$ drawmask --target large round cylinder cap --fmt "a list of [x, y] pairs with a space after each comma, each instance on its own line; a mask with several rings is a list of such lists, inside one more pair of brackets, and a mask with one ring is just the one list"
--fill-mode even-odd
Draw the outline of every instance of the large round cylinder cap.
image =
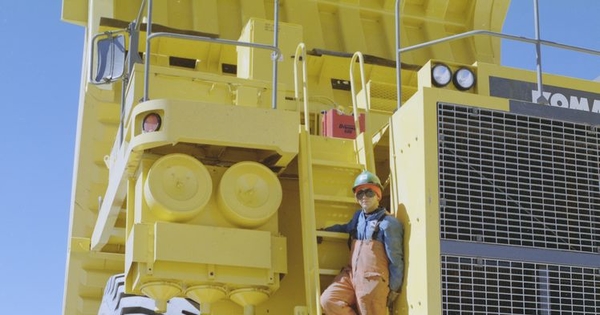
[[260, 163], [247, 161], [235, 164], [225, 171], [219, 185], [218, 200], [219, 205], [228, 220], [237, 225], [250, 228], [257, 227], [267, 222], [277, 212], [282, 200], [282, 191], [281, 184], [277, 176], [268, 168]]
[[171, 154], [159, 158], [150, 168], [144, 187], [145, 199], [151, 211], [158, 217], [165, 220], [174, 221], [181, 221], [190, 219], [198, 214], [206, 205], [209, 201], [212, 191], [212, 182], [210, 174], [204, 165], [198, 160], [188, 155], [182, 154]]

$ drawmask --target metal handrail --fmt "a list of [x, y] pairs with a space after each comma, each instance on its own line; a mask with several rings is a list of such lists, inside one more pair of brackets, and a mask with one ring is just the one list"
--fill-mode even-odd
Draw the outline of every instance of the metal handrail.
[[[522, 36], [517, 36], [486, 30], [474, 30], [434, 40], [407, 47], [400, 49], [400, 36], [399, 32], [400, 26], [399, 2], [402, 0], [396, 0], [396, 45], [397, 57], [396, 67], [398, 84], [397, 91], [398, 91], [397, 108], [401, 108], [401, 53], [419, 49], [450, 41], [478, 35], [487, 35], [517, 41], [534, 44], [536, 45], [537, 85], [540, 95], [543, 95], [542, 77], [541, 45], [544, 45], [557, 48], [600, 56], [600, 51], [576, 46], [563, 44], [545, 40], [539, 39], [539, 21], [538, 0], [534, 0], [536, 31], [536, 38], [530, 38]], [[545, 102], [543, 96], [537, 102]]]
[[[315, 208], [314, 197], [313, 168], [310, 164], [312, 163], [312, 153], [309, 112], [308, 79], [306, 49], [304, 42], [297, 45], [294, 55], [294, 97], [297, 102], [300, 98], [299, 91], [299, 85], [301, 84], [303, 93], [304, 117], [304, 131], [300, 130], [301, 140], [301, 145], [304, 156], [308, 159], [308, 167], [302, 172], [308, 180], [304, 181], [302, 186], [307, 186], [308, 193], [303, 198], [312, 200], [302, 206], [302, 224], [309, 227], [303, 234], [304, 246], [303, 252], [309, 251], [312, 253], [303, 255], [305, 270], [305, 286], [307, 306], [311, 313], [318, 315], [322, 314], [321, 308], [318, 306], [319, 296], [319, 273], [317, 253], [316, 242], [316, 225], [314, 215]], [[301, 61], [302, 67], [301, 82], [299, 82], [298, 65]], [[306, 211], [314, 214], [305, 215]], [[302, 143], [304, 138], [304, 145]]]
[[[272, 100], [272, 109], [276, 109], [277, 88], [278, 78], [278, 63], [281, 53], [273, 52], [271, 57], [273, 61], [272, 72], [273, 70], [272, 91], [273, 89]], [[273, 47], [279, 47], [279, 0], [274, 0], [274, 30]]]
[[298, 68], [297, 66], [299, 61], [302, 62], [302, 78], [301, 85], [303, 93], [304, 114], [305, 130], [310, 134], [309, 112], [308, 95], [308, 88], [307, 84], [308, 80], [307, 76], [306, 55], [306, 48], [304, 43], [300, 43], [297, 47], [294, 56], [294, 96], [296, 100], [299, 100]]
[[[148, 41], [152, 40], [152, 39], [161, 37], [165, 37], [188, 40], [207, 42], [246, 47], [257, 48], [265, 49], [273, 51], [275, 55], [279, 56], [281, 53], [279, 49], [275, 47], [269, 45], [254, 43], [235, 41], [236, 40], [218, 39], [201, 36], [180, 34], [174, 33], [162, 32], [158, 32], [152, 34], [148, 36]], [[148, 100], [148, 81], [149, 71], [146, 69], [145, 75], [144, 100]], [[149, 58], [146, 58], [145, 63], [149, 65]]]
[[367, 152], [372, 152], [372, 140], [370, 136], [367, 139], [368, 110], [369, 112], [369, 97], [367, 94], [364, 71], [364, 58], [362, 52], [355, 52], [352, 57], [350, 63], [350, 68], [349, 73], [353, 107], [353, 114], [355, 129], [355, 133], [358, 139], [360, 131], [360, 117], [358, 110], [356, 92], [354, 81], [354, 68], [357, 59], [358, 59], [361, 82], [361, 88], [363, 92], [365, 100], [365, 130], [362, 138], [363, 140], [363, 148], [365, 151], [365, 165], [367, 169], [372, 172], [375, 172], [375, 164], [373, 155]]
[[355, 52], [352, 57], [350, 63], [349, 77], [350, 79], [351, 93], [353, 108], [353, 112], [355, 127], [356, 134], [358, 135], [360, 129], [359, 123], [360, 123], [359, 119], [356, 94], [354, 80], [354, 66], [358, 58], [359, 63], [359, 67], [361, 82], [361, 88], [364, 92], [365, 104], [368, 110], [369, 105], [367, 105], [369, 101], [368, 96], [366, 93], [366, 88], [364, 70], [364, 55], [360, 52]]
[[[277, 91], [277, 71], [276, 64], [282, 54], [278, 47], [269, 45], [224, 39], [212, 38], [203, 36], [191, 35], [163, 32], [152, 33], [152, 8], [153, 0], [148, 0], [147, 27], [146, 52], [146, 57], [144, 61], [144, 88], [142, 101], [146, 101], [149, 100], [149, 82], [150, 58], [149, 58], [152, 39], [162, 37], [176, 38], [180, 39], [198, 41], [237, 46], [239, 46], [271, 50], [273, 54], [272, 57], [274, 60], [274, 73], [272, 99], [272, 107], [276, 109]], [[275, 20], [275, 37], [277, 37], [278, 31], [278, 22]], [[275, 5], [277, 6], [278, 1], [275, 1]]]
[[508, 39], [530, 43], [535, 43], [539, 42], [540, 44], [570, 50], [592, 54], [599, 55], [600, 57], [600, 51], [596, 50], [558, 43], [550, 41], [533, 39], [525, 37], [505, 34], [492, 31], [482, 30], [474, 30], [434, 40], [411, 46], [399, 49], [399, 52], [406, 52], [441, 43], [476, 35], [488, 35]]
[[142, 23], [140, 21], [142, 17], [143, 9], [146, 5], [147, 0], [142, 0], [142, 2], [136, 18], [135, 21], [136, 25], [135, 26], [135, 31], [139, 31]]
[[395, 7], [395, 31], [396, 39], [395, 37], [396, 53], [396, 64], [397, 86], [397, 109], [401, 108], [401, 94], [402, 86], [401, 67], [401, 63], [400, 40], [400, 0], [396, 0]]

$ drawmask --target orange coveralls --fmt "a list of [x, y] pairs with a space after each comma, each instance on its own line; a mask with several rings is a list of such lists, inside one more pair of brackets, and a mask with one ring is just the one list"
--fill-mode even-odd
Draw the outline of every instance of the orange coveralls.
[[385, 315], [386, 313], [388, 295], [391, 289], [398, 293], [402, 286], [404, 265], [403, 260], [403, 226], [395, 217], [387, 215], [386, 208], [379, 207], [367, 215], [362, 209], [357, 211], [350, 222], [331, 226], [324, 229], [328, 231], [349, 233], [351, 242], [351, 255], [349, 263], [334, 280], [332, 284], [321, 295], [320, 303], [326, 315], [354, 315], [358, 313], [362, 315]]
[[352, 247], [351, 263], [343, 269], [330, 286], [325, 290], [321, 296], [321, 303], [326, 315], [354, 315], [358, 313], [351, 306], [355, 304], [359, 313], [365, 315], [386, 315], [386, 301], [389, 290], [389, 279], [388, 262], [383, 243], [370, 239], [365, 240], [353, 240]]

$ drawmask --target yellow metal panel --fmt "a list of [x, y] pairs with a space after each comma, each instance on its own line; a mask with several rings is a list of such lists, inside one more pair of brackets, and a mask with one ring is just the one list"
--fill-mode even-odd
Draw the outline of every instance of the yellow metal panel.
[[247, 0], [243, 1], [240, 1], [240, 3], [242, 14], [242, 23], [248, 23], [249, 19], [256, 18], [266, 19], [273, 20], [272, 16], [267, 17], [265, 11], [265, 5], [266, 1], [260, 0]]
[[[174, 22], [169, 20], [169, 11], [170, 3], [176, 4], [176, 2], [165, 0], [160, 0], [158, 1], [153, 1], [153, 5], [152, 22], [161, 25], [170, 26], [170, 22]], [[143, 12], [147, 12], [147, 8], [146, 10]]]
[[259, 101], [259, 96], [260, 94], [258, 88], [245, 86], [241, 86], [236, 89], [235, 95], [235, 104], [243, 106], [256, 106]]
[[272, 256], [271, 269], [273, 272], [285, 274], [288, 273], [288, 269], [287, 250], [288, 252], [287, 239], [284, 237], [279, 237], [271, 236], [271, 246]]
[[333, 160], [342, 165], [344, 164], [356, 164], [357, 162], [354, 152], [354, 141], [350, 139], [323, 137], [311, 137], [310, 143], [313, 148], [311, 158], [315, 160]]
[[[184, 70], [171, 67], [153, 66], [151, 70], [149, 99], [165, 99], [188, 100], [227, 105], [241, 105], [251, 107], [272, 108], [272, 86], [269, 81], [250, 80], [197, 71]], [[126, 115], [129, 115], [132, 104], [137, 105], [142, 97], [144, 88], [143, 65], [139, 63], [134, 69], [126, 94]], [[284, 108], [286, 93], [278, 93], [276, 102], [279, 110]], [[279, 83], [279, 89], [286, 89], [286, 85]], [[199, 64], [205, 64], [201, 60]], [[223, 49], [220, 53], [225, 53]]]
[[396, 193], [399, 201], [398, 214], [404, 224], [405, 252], [405, 281], [401, 299], [405, 301], [401, 304], [417, 314], [441, 314], [440, 259], [438, 199], [437, 174], [437, 130], [431, 127], [436, 117], [436, 108], [432, 106], [423, 106], [424, 98], [421, 93], [416, 93], [413, 98], [393, 115], [390, 129], [391, 134], [393, 151], [391, 163], [396, 167], [394, 176], [398, 184]]
[[342, 42], [344, 45], [343, 50], [348, 52], [361, 51], [365, 51], [366, 47], [365, 36], [361, 36], [361, 34], [366, 35], [362, 26], [360, 14], [356, 7], [352, 8], [353, 7], [340, 6], [340, 7], [337, 13], [339, 26], [341, 33], [340, 33]]
[[127, 236], [127, 241], [126, 246], [127, 250], [125, 256], [125, 269], [126, 273], [131, 267], [132, 269], [133, 263], [141, 262], [145, 262], [149, 259], [147, 255], [150, 253], [150, 248], [147, 247], [151, 244], [147, 240], [147, 236], [149, 235], [151, 226], [144, 224], [135, 224], [129, 232]]
[[[139, 13], [141, 4], [143, 0], [134, 0], [126, 1], [112, 0], [114, 8], [114, 18], [123, 21], [128, 22], [133, 20], [137, 18], [137, 14]], [[148, 9], [143, 9], [145, 10], [141, 13], [145, 16]], [[153, 4], [158, 2], [155, 0], [154, 0]]]
[[[270, 309], [269, 314], [293, 314], [293, 306], [306, 304], [304, 285], [303, 258], [302, 251], [303, 244], [302, 240], [303, 226], [301, 223], [300, 195], [298, 193], [299, 188], [297, 180], [288, 178], [289, 179], [282, 179], [282, 184], [285, 197], [280, 212], [279, 227], [285, 234], [285, 242], [287, 249], [287, 255], [283, 258], [287, 258], [285, 276], [281, 281], [281, 286], [271, 299], [258, 307], [257, 312], [265, 314], [265, 309]], [[273, 248], [278, 247], [279, 241], [273, 240]], [[277, 259], [273, 263], [273, 268], [276, 269]]]
[[[405, 227], [405, 286], [402, 291], [401, 305], [418, 314], [441, 314], [440, 237], [439, 223], [438, 160], [437, 103], [442, 102], [475, 106], [499, 110], [508, 110], [508, 100], [455, 91], [450, 89], [422, 87], [412, 98], [393, 114], [390, 128], [392, 177], [397, 184], [393, 193], [398, 201], [398, 215]], [[431, 72], [428, 68], [422, 72]]]
[[194, 24], [193, 29], [197, 31], [201, 31], [213, 34], [219, 34], [217, 3], [218, 0], [203, 0], [201, 1], [192, 1], [192, 16], [196, 18], [194, 18]]
[[76, 253], [85, 253], [89, 252], [90, 244], [90, 238], [74, 237], [70, 239], [69, 251], [73, 254]]
[[362, 50], [368, 49], [369, 54], [389, 59], [394, 59], [394, 55], [389, 52], [394, 50], [390, 48], [395, 47], [395, 37], [389, 36], [390, 35], [395, 34], [395, 28], [391, 27], [394, 23], [387, 23], [393, 21], [393, 16], [385, 12], [373, 12], [366, 10], [362, 10], [360, 13], [360, 17], [365, 35], [364, 38], [365, 46]]
[[62, 3], [61, 19], [64, 21], [84, 26], [87, 22], [88, 18], [88, 0], [63, 0]]
[[169, 26], [180, 29], [193, 29], [194, 16], [192, 15], [193, 11], [192, 9], [193, 3], [198, 1], [196, 0], [179, 0], [174, 2], [173, 1], [169, 1], [167, 10], [168, 14]]
[[[323, 243], [318, 244], [319, 260], [319, 268], [322, 272], [328, 269], [330, 275], [337, 275], [343, 266], [344, 266], [348, 263], [350, 251], [348, 249], [348, 235], [345, 233], [341, 233], [321, 231], [317, 231], [317, 235], [323, 238]], [[351, 216], [345, 223], [350, 221]], [[324, 283], [324, 285], [329, 285], [329, 283]], [[326, 224], [327, 227], [332, 224]]]
[[[271, 80], [273, 76], [273, 64], [272, 53], [270, 50], [242, 47], [237, 47], [238, 57], [237, 77], [244, 78], [262, 80]], [[278, 46], [281, 51], [282, 55], [278, 63], [278, 81], [288, 86], [294, 86], [293, 65], [293, 58], [297, 45], [302, 42], [302, 29], [299, 25], [295, 25], [287, 23], [279, 23], [279, 35]], [[274, 41], [274, 25], [272, 21], [254, 18], [251, 18], [243, 29], [239, 41], [273, 45]]]
[[[96, 314], [95, 310], [99, 309], [101, 302], [101, 300], [99, 300], [89, 299], [84, 296], [82, 296], [78, 299], [78, 303], [77, 303], [79, 314], [88, 315], [92, 315]], [[89, 311], [88, 313], [88, 310], [94, 310], [94, 311]]]
[[324, 37], [330, 32], [323, 32], [323, 29], [321, 19], [317, 18], [319, 14], [318, 6], [316, 1], [286, 1], [285, 5], [280, 8], [284, 12], [288, 22], [300, 25], [303, 27], [303, 41], [310, 47], [326, 48], [326, 44]]
[[[299, 121], [297, 113], [277, 110], [252, 108], [237, 106], [226, 106], [192, 102], [157, 100], [143, 103], [137, 106], [132, 114], [137, 117], [134, 126], [140, 126], [145, 111], [163, 109], [168, 117], [165, 121], [177, 121], [177, 124], [165, 125], [157, 132], [136, 135], [131, 142], [132, 150], [138, 145], [140, 149], [147, 144], [151, 144], [155, 146], [180, 142], [196, 142], [201, 140], [203, 144], [209, 144], [270, 150], [274, 150], [282, 156], [276, 165], [285, 166], [294, 158], [298, 151], [298, 140], [297, 133]], [[198, 113], [211, 113], [211, 115], [198, 115]], [[141, 131], [135, 130], [136, 134]]]
[[[269, 232], [261, 231], [212, 227], [156, 222], [154, 260], [159, 261], [165, 261], [222, 265], [270, 269], [272, 267], [271, 260], [271, 237]], [[226, 250], [209, 250], [211, 249], [228, 249]]]
[[336, 51], [345, 51], [344, 47], [342, 32], [343, 30], [340, 29], [338, 10], [335, 6], [331, 6], [323, 4], [319, 5], [319, 14], [318, 16], [322, 26], [322, 29], [319, 31], [323, 34], [323, 38], [325, 46], [323, 47], [316, 47]]

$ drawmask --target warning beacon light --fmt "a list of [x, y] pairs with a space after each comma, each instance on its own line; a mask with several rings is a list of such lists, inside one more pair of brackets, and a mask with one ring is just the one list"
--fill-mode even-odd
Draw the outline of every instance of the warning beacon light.
[[161, 118], [159, 114], [155, 113], [148, 113], [144, 118], [142, 122], [142, 131], [143, 133], [154, 132], [159, 130], [161, 126]]

